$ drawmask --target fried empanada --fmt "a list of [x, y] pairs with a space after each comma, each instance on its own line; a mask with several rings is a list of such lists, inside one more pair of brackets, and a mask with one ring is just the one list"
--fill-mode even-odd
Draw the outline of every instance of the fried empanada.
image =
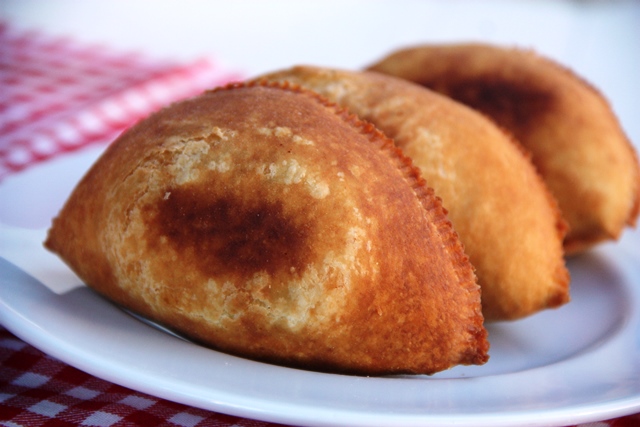
[[407, 373], [431, 374], [458, 364], [483, 364], [487, 359], [488, 344], [480, 304], [480, 291], [471, 265], [437, 197], [402, 153], [379, 131], [314, 93], [278, 84], [246, 84], [220, 88], [161, 110], [125, 132], [101, 157], [76, 188], [51, 228], [45, 247], [59, 254], [89, 286], [121, 305], [215, 349], [253, 359], [307, 369], [369, 375]]
[[308, 67], [295, 67], [291, 69], [272, 73], [258, 78], [273, 81], [286, 81], [316, 91], [375, 125], [396, 143], [421, 171], [427, 182], [441, 198], [475, 268], [482, 291], [483, 312], [486, 320], [504, 320], [522, 318], [547, 307], [556, 307], [568, 301], [569, 276], [563, 259], [562, 242], [564, 227], [555, 203], [532, 165], [518, 146], [489, 120], [468, 107], [407, 81], [371, 72], [356, 72]]
[[617, 239], [626, 225], [635, 225], [640, 205], [640, 175], [637, 156], [605, 98], [596, 89], [569, 70], [551, 60], [540, 56], [531, 51], [480, 44], [461, 44], [457, 45], [424, 45], [397, 51], [368, 69], [407, 79], [442, 93], [485, 113], [510, 132], [532, 153], [532, 160], [557, 200], [569, 227], [564, 249], [569, 253], [576, 253], [604, 240]]

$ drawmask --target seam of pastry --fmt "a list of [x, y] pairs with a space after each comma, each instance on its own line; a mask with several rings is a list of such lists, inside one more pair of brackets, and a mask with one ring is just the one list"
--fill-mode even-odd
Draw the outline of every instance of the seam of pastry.
[[[549, 213], [551, 220], [549, 224], [552, 228], [548, 231], [556, 235], [559, 245], [552, 250], [558, 253], [558, 263], [549, 266], [554, 269], [550, 272], [549, 281], [549, 291], [554, 294], [557, 292], [566, 293], [569, 280], [568, 277], [568, 272], [562, 260], [563, 249], [560, 243], [566, 231], [565, 223], [560, 215], [555, 200], [546, 187], [542, 185], [543, 181], [536, 168], [529, 161], [531, 178], [537, 180], [545, 191], [541, 194], [542, 198], [547, 199], [545, 204]], [[304, 66], [298, 66], [284, 71], [279, 74], [278, 72], [268, 75], [275, 80], [286, 80], [289, 73], [296, 83], [301, 80], [307, 82], [310, 88], [318, 87], [322, 87], [321, 93], [330, 92], [326, 87], [335, 83], [334, 81], [342, 79], [337, 70], [333, 72], [329, 69], [324, 69], [317, 67], [308, 67], [313, 70], [307, 73]], [[529, 153], [523, 147], [512, 140], [514, 151], [523, 156], [523, 161], [527, 161], [530, 157]], [[366, 90], [365, 88], [356, 86], [352, 90]], [[546, 306], [545, 301], [539, 301]], [[357, 106], [353, 110], [358, 111]], [[532, 175], [538, 175], [537, 179]], [[554, 292], [554, 286], [558, 290]], [[552, 200], [551, 207], [548, 206]], [[347, 101], [350, 102], [358, 103], [355, 101]], [[488, 121], [493, 123], [493, 119]], [[487, 116], [481, 113], [479, 115]], [[347, 77], [346, 81], [350, 81]]]
[[528, 161], [534, 171], [538, 181], [540, 182], [543, 189], [556, 218], [556, 228], [560, 241], [564, 241], [567, 235], [570, 230], [570, 226], [564, 218], [561, 211], [556, 197], [552, 194], [539, 171], [536, 165], [532, 161], [532, 153], [507, 129], [495, 122], [493, 118], [481, 111], [475, 109], [475, 111], [487, 120], [491, 122], [505, 135], [506, 139], [510, 141], [515, 148], [517, 148]]
[[[480, 291], [475, 274], [475, 269], [470, 262], [462, 244], [450, 221], [447, 217], [447, 210], [442, 206], [441, 199], [437, 197], [434, 190], [426, 185], [426, 181], [422, 178], [418, 169], [413, 164], [411, 159], [403, 154], [402, 150], [388, 137], [372, 124], [334, 103], [317, 93], [286, 81], [269, 81], [265, 79], [258, 79], [247, 82], [233, 83], [228, 85], [213, 89], [209, 92], [254, 87], [264, 87], [290, 91], [308, 96], [330, 109], [346, 123], [356, 129], [364, 135], [393, 161], [427, 213], [434, 213], [440, 220], [433, 223], [445, 246], [458, 273], [458, 285], [468, 289], [473, 288]], [[463, 355], [464, 359], [462, 363], [470, 363], [485, 362], [488, 358], [487, 351], [489, 347], [486, 330], [482, 328], [479, 330], [469, 331], [471, 336], [481, 340], [483, 344], [474, 354]], [[479, 305], [473, 320], [479, 319], [484, 320]], [[471, 272], [460, 276], [459, 271]]]
[[[426, 186], [418, 171], [393, 143], [390, 139], [376, 129], [372, 124], [362, 121], [356, 116], [328, 101], [311, 91], [301, 90], [286, 86], [288, 90], [307, 93], [320, 102], [328, 107], [327, 114], [336, 113], [345, 123], [345, 127], [352, 127], [355, 133], [359, 133], [374, 144], [369, 148], [373, 151], [382, 150], [380, 158], [394, 175], [393, 180], [402, 187], [402, 192], [412, 199], [413, 211], [415, 215], [424, 215], [426, 222], [430, 222], [431, 233], [436, 233], [442, 244], [443, 252], [447, 252], [446, 261], [447, 268], [452, 268], [455, 275], [449, 276], [448, 285], [452, 287], [460, 284], [465, 291], [465, 301], [474, 301], [474, 310], [465, 311], [464, 319], [468, 322], [460, 338], [469, 344], [448, 366], [435, 366], [436, 370], [446, 369], [456, 364], [478, 364], [486, 362], [489, 344], [486, 338], [487, 332], [482, 326], [483, 319], [478, 299], [479, 288], [476, 281], [464, 283], [465, 278], [475, 279], [464, 252], [456, 249], [461, 247], [451, 226], [446, 217], [446, 211], [435, 197], [434, 192]], [[194, 139], [193, 138], [174, 139], [167, 143], [149, 146], [141, 158], [131, 159], [126, 169], [121, 168], [114, 184], [118, 187], [133, 178], [142, 184], [133, 197], [130, 204], [138, 204], [138, 200], [151, 190], [157, 190], [154, 179], [150, 182], [143, 176], [135, 175], [137, 170], [171, 164], [170, 154], [175, 143], [186, 142]], [[177, 323], [171, 329], [182, 330], [190, 324], [174, 319]], [[134, 302], [130, 310], [145, 313], [142, 306]], [[294, 359], [282, 359], [282, 363], [297, 363]], [[120, 154], [127, 153], [126, 146], [120, 145]], [[139, 139], [140, 135], [133, 134], [132, 139]], [[442, 209], [430, 213], [427, 209]], [[223, 315], [230, 316], [230, 312], [222, 312]], [[172, 302], [165, 299], [164, 305]], [[250, 85], [238, 85], [238, 87], [247, 87]], [[115, 176], [107, 172], [111, 179]], [[127, 211], [124, 215], [129, 215], [132, 211]], [[113, 297], [113, 293], [104, 294]], [[460, 267], [466, 270], [461, 273]], [[177, 314], [183, 311], [180, 307]], [[396, 372], [392, 368], [389, 373]], [[322, 370], [321, 364], [317, 368]], [[435, 222], [432, 217], [438, 218]], [[446, 235], [443, 230], [449, 231]], [[413, 199], [414, 194], [418, 199]]]
[[[426, 45], [431, 51], [423, 57], [419, 52], [425, 45], [415, 45], [393, 52], [367, 68], [375, 70], [383, 65], [390, 66], [394, 61], [398, 61], [406, 67], [405, 60], [414, 55], [423, 66], [430, 60], [435, 60], [440, 52], [448, 58], [458, 55], [468, 58], [475, 58], [473, 51], [478, 52], [478, 57], [485, 59], [480, 67], [487, 71], [486, 59], [491, 55], [521, 73], [525, 73], [533, 66], [541, 70], [548, 78], [546, 85], [568, 85], [582, 92], [601, 105], [610, 117], [611, 122], [630, 155], [636, 160], [635, 180], [628, 194], [629, 200], [625, 214], [614, 228], [610, 226], [602, 228], [597, 234], [576, 234], [577, 230], [567, 230], [565, 244], [565, 253], [570, 254], [578, 252], [588, 248], [599, 242], [619, 238], [625, 226], [635, 226], [640, 210], [640, 178], [638, 170], [637, 154], [614, 113], [608, 100], [600, 90], [570, 68], [552, 59], [539, 54], [532, 49], [515, 46], [511, 47], [505, 47], [484, 43], [447, 43], [441, 44]], [[415, 75], [410, 80], [415, 80]]]

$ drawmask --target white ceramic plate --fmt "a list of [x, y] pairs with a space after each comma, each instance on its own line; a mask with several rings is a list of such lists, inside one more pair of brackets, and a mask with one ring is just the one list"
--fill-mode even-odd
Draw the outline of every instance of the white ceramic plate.
[[572, 302], [559, 310], [547, 311], [519, 322], [490, 324], [491, 359], [484, 367], [458, 367], [431, 377], [419, 376], [372, 378], [323, 374], [263, 364], [226, 355], [192, 344], [146, 324], [109, 303], [90, 291], [56, 258], [41, 247], [46, 228], [75, 183], [101, 150], [94, 148], [60, 158], [4, 180], [0, 185], [0, 280], [0, 323], [18, 336], [47, 353], [96, 376], [162, 398], [228, 414], [288, 424], [358, 426], [388, 425], [399, 426], [509, 426], [564, 425], [607, 419], [640, 411], [640, 232], [628, 232], [617, 244], [608, 244], [568, 262], [572, 276]]

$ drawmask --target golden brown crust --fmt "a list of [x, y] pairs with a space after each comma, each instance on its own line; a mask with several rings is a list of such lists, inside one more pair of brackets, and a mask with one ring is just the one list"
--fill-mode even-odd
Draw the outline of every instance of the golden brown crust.
[[617, 239], [626, 225], [634, 226], [640, 209], [640, 171], [637, 155], [626, 137], [608, 103], [599, 91], [568, 69], [531, 51], [479, 44], [460, 44], [456, 45], [424, 45], [397, 51], [373, 65], [370, 69], [410, 80], [442, 93], [482, 111], [511, 132], [533, 155], [533, 160], [558, 202], [570, 229], [565, 241], [565, 250], [574, 254], [604, 240]]
[[312, 67], [295, 67], [258, 77], [273, 81], [287, 81], [315, 91], [371, 122], [388, 135], [420, 169], [428, 184], [440, 196], [476, 270], [482, 290], [483, 312], [486, 320], [501, 320], [521, 318], [545, 308], [558, 306], [568, 301], [569, 276], [563, 260], [562, 241], [566, 229], [553, 199], [520, 147], [489, 121], [476, 112], [449, 99], [406, 81], [375, 73], [342, 71]]
[[480, 305], [479, 289], [472, 269], [438, 199], [424, 185], [415, 168], [379, 131], [312, 93], [282, 84], [247, 84], [224, 87], [168, 107], [131, 128], [112, 145], [79, 184], [51, 228], [46, 246], [61, 256], [87, 284], [118, 303], [216, 349], [263, 361], [316, 370], [373, 375], [393, 373], [433, 373], [458, 364], [478, 364], [486, 362], [488, 346]]

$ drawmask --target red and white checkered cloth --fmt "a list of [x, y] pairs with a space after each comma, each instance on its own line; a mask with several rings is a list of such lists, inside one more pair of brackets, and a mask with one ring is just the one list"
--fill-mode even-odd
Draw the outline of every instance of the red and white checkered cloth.
[[[276, 424], [240, 418], [191, 407], [161, 399], [101, 380], [67, 365], [43, 353], [22, 341], [0, 326], [0, 426], [13, 427], [61, 427], [84, 426], [107, 427], [142, 426], [202, 427], [276, 427]], [[607, 421], [583, 424], [578, 427], [636, 427], [640, 425], [640, 414]]]
[[268, 427], [277, 425], [268, 423], [229, 416], [183, 405], [144, 394], [101, 380], [67, 365], [39, 351], [16, 337], [0, 326], [0, 426], [49, 427], [94, 426], [99, 427], [144, 426], [199, 427]]
[[[54, 38], [35, 32], [16, 32], [7, 25], [0, 23], [0, 179], [37, 163], [91, 144], [107, 144], [129, 125], [164, 105], [239, 78], [238, 74], [230, 72], [211, 60], [202, 60], [187, 64], [153, 60], [139, 54], [114, 52], [103, 46], [83, 45], [67, 38]], [[0, 325], [0, 426], [23, 427], [93, 426], [107, 427], [148, 425], [194, 427], [217, 426], [271, 427], [275, 424], [233, 417], [164, 400], [128, 389], [91, 376], [41, 352], [13, 335]], [[581, 427], [628, 427], [640, 425], [640, 415], [603, 422], [586, 424]]]
[[58, 154], [71, 151], [89, 144], [110, 142], [124, 129], [141, 118], [171, 102], [197, 94], [205, 90], [239, 78], [239, 74], [231, 72], [209, 59], [203, 59], [185, 65], [168, 61], [152, 60], [138, 53], [119, 53], [99, 45], [82, 45], [68, 38], [52, 38], [38, 32], [15, 32], [6, 24], [0, 24], [0, 178]]

